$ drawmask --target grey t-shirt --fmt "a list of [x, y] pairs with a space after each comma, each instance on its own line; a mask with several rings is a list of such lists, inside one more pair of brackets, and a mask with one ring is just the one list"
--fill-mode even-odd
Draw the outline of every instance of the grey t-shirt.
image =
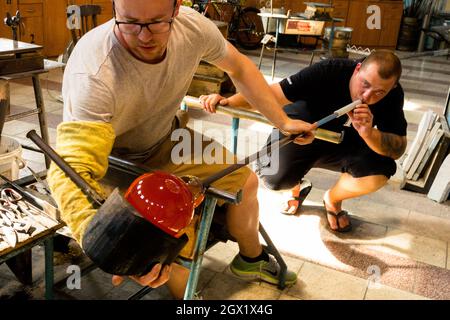
[[62, 90], [64, 102], [64, 121], [91, 121], [111, 123], [116, 135], [115, 148], [127, 153], [130, 158], [142, 158], [169, 133], [173, 120], [183, 98], [187, 91], [200, 60], [204, 60], [214, 64], [226, 55], [226, 41], [214, 23], [192, 9], [181, 6], [179, 14], [174, 20], [169, 38], [165, 60], [157, 64], [148, 64], [134, 58], [118, 41], [113, 31], [114, 19], [92, 30], [83, 36], [77, 44], [72, 53], [64, 72], [63, 86]]

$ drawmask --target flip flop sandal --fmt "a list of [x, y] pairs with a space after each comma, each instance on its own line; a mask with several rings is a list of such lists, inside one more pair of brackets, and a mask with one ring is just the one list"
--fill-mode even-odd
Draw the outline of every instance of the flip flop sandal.
[[[298, 195], [296, 196], [291, 196], [287, 201], [287, 208], [284, 210], [279, 211], [283, 214], [288, 215], [294, 215], [298, 213], [302, 205], [302, 204], [311, 190], [312, 189], [312, 185], [310, 181], [305, 179], [299, 183], [299, 188], [300, 190]], [[295, 206], [290, 206], [289, 203], [291, 201], [297, 201], [297, 205]]]
[[347, 216], [348, 218], [348, 212], [344, 210], [341, 210], [341, 211], [337, 213], [327, 210], [326, 207], [324, 200], [323, 202], [326, 212], [327, 216], [327, 223], [328, 221], [328, 215], [332, 215], [335, 217], [337, 225], [337, 229], [332, 229], [330, 225], [330, 228], [331, 230], [337, 232], [342, 232], [340, 233], [348, 232], [352, 230], [352, 225], [350, 219], [349, 220], [349, 224], [344, 227], [341, 227], [339, 223], [339, 218], [343, 216]]

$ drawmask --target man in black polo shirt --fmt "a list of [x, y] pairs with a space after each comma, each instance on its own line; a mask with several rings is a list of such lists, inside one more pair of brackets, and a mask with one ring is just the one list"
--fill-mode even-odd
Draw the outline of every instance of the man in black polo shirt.
[[[351, 230], [351, 224], [346, 211], [342, 210], [342, 201], [374, 192], [386, 184], [388, 180], [396, 171], [395, 161], [404, 153], [406, 146], [406, 131], [407, 125], [403, 111], [404, 93], [398, 81], [401, 75], [401, 64], [396, 54], [386, 50], [377, 50], [362, 61], [339, 59], [324, 60], [270, 86], [279, 101], [285, 105], [284, 109], [288, 116], [312, 123], [328, 115], [351, 102], [359, 99], [363, 102], [346, 116], [338, 118], [324, 125], [322, 128], [338, 132], [345, 131], [343, 142], [336, 144], [318, 140], [308, 145], [289, 144], [279, 150], [279, 169], [276, 174], [270, 173], [270, 157], [259, 161], [257, 172], [267, 186], [274, 190], [292, 189], [292, 197], [283, 213], [295, 214], [304, 199], [299, 198], [300, 184], [305, 174], [314, 166], [341, 172], [341, 176], [333, 187], [325, 192], [323, 199], [330, 228], [335, 231], [344, 232]], [[249, 104], [238, 94], [227, 99], [217, 95], [199, 97], [207, 111], [214, 112], [216, 104], [235, 106], [244, 106]], [[273, 136], [280, 138], [282, 134], [277, 131]], [[344, 126], [349, 118], [351, 122], [351, 126]]]

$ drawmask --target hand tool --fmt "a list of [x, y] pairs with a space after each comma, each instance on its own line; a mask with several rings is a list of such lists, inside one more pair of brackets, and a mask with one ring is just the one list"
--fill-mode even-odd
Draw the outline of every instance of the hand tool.
[[60, 214], [57, 205], [54, 200], [50, 195], [46, 195], [33, 190], [28, 188], [25, 188], [10, 180], [6, 177], [0, 174], [0, 179], [6, 182], [10, 185], [16, 190], [31, 204], [42, 210], [48, 217], [58, 223]]
[[22, 196], [19, 192], [12, 188], [5, 188], [1, 189], [0, 194], [1, 205], [0, 209], [3, 210], [3, 214], [9, 217], [15, 224], [16, 231], [28, 233], [31, 227], [32, 221], [39, 224], [47, 229], [59, 224], [59, 222], [49, 217], [46, 213], [24, 200]]
[[8, 216], [7, 210], [0, 208], [0, 229], [6, 241], [11, 247], [15, 247], [17, 243], [18, 239], [17, 233], [16, 232], [13, 227], [13, 224], [11, 220]]

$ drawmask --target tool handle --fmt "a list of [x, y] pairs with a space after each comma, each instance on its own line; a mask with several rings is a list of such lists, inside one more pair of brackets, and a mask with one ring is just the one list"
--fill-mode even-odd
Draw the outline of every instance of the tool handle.
[[32, 141], [67, 175], [83, 192], [89, 199], [99, 206], [105, 201], [86, 181], [63, 159], [46, 143], [42, 139], [36, 132], [35, 130], [31, 130], [25, 135]]

